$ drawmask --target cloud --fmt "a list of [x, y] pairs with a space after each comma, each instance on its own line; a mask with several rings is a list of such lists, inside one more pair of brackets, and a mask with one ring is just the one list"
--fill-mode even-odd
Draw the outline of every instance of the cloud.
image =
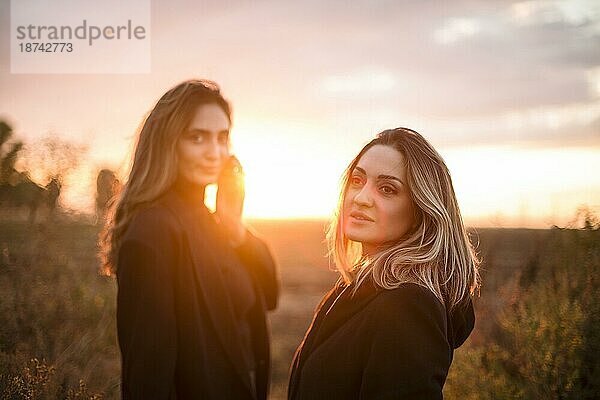
[[[563, 1], [526, 1], [509, 4], [501, 0], [480, 2], [461, 0], [446, 2], [442, 8], [438, 2], [400, 2], [391, 0], [346, 2], [341, 0], [321, 1], [264, 0], [255, 2], [175, 0], [153, 4], [153, 75], [146, 77], [38, 77], [19, 78], [5, 74], [0, 76], [0, 84], [7, 89], [4, 96], [0, 92], [0, 105], [23, 104], [17, 97], [38, 96], [38, 92], [65, 91], [73, 83], [88, 85], [94, 79], [93, 96], [125, 99], [119, 109], [131, 102], [131, 92], [141, 99], [154, 98], [167, 86], [178, 80], [194, 76], [208, 76], [220, 82], [238, 111], [267, 118], [310, 119], [321, 123], [349, 119], [364, 112], [364, 119], [379, 127], [381, 122], [437, 120], [460, 124], [453, 132], [468, 131], [470, 120], [485, 120], [468, 139], [486, 132], [486, 139], [503, 141], [508, 137], [542, 137], [532, 125], [554, 132], [571, 126], [566, 122], [553, 130], [545, 123], [530, 122], [556, 118], [573, 122], [572, 126], [584, 129], [576, 117], [563, 117], [580, 112], [568, 111], [572, 105], [593, 104], [600, 94], [600, 32], [594, 29], [600, 22], [599, 3], [575, 0]], [[492, 126], [511, 127], [505, 120], [518, 121], [529, 129], [508, 135]], [[560, 117], [532, 117], [547, 113], [541, 110], [559, 110]], [[587, 130], [581, 135], [595, 136]]]
[[538, 147], [593, 146], [600, 147], [600, 101], [529, 108], [510, 112], [441, 121], [427, 126], [439, 143], [449, 146], [503, 144], [508, 144], [528, 147], [534, 145]]
[[526, 25], [537, 25], [561, 23], [566, 25], [579, 26], [590, 23], [596, 25], [600, 16], [600, 6], [597, 1], [593, 0], [530, 0], [515, 3], [510, 6], [510, 13], [513, 19], [517, 24]]
[[589, 89], [592, 95], [597, 98], [600, 98], [600, 66], [587, 70], [587, 77], [588, 81]]
[[383, 69], [371, 68], [364, 69], [344, 74], [329, 76], [322, 80], [321, 87], [326, 93], [348, 95], [362, 95], [383, 93], [391, 91], [396, 85], [397, 81], [396, 77], [388, 71]]
[[[561, 2], [522, 2], [521, 8], [498, 1], [481, 2], [453, 1], [445, 7], [437, 7], [427, 2], [357, 2], [350, 5], [339, 1], [324, 2], [310, 1], [289, 3], [261, 2], [248, 9], [232, 10], [202, 25], [199, 38], [206, 32], [210, 38], [196, 54], [218, 54], [222, 58], [214, 61], [231, 70], [228, 77], [238, 74], [242, 53], [245, 70], [255, 74], [251, 80], [245, 77], [231, 86], [252, 94], [256, 103], [280, 115], [290, 115], [302, 110], [313, 117], [345, 123], [344, 130], [348, 135], [370, 126], [378, 128], [384, 124], [400, 124], [433, 120], [433, 132], [446, 132], [447, 140], [452, 143], [537, 141], [545, 145], [564, 142], [598, 141], [596, 118], [592, 117], [599, 84], [596, 69], [600, 67], [600, 35], [594, 35], [591, 29], [600, 19], [596, 12], [582, 11]], [[266, 79], [270, 82], [270, 90], [247, 88]], [[542, 17], [546, 9], [557, 9], [558, 18]], [[226, 52], [211, 49], [212, 46], [238, 49]], [[260, 17], [267, 21], [258, 29], [255, 22]], [[244, 49], [256, 49], [260, 42], [260, 51], [249, 52]]]
[[434, 37], [435, 41], [441, 44], [452, 44], [456, 42], [470, 37], [475, 35], [481, 31], [481, 26], [478, 20], [471, 18], [451, 18], [446, 21], [442, 27], [434, 31]]

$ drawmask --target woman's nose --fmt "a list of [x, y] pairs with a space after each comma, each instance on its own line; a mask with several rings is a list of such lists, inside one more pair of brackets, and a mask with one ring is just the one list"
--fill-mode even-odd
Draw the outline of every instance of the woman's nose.
[[208, 144], [207, 142], [207, 147], [205, 153], [205, 157], [210, 160], [214, 160], [219, 158], [220, 152], [219, 143], [215, 140], [211, 140]]
[[373, 200], [371, 191], [368, 185], [365, 184], [360, 190], [360, 191], [356, 193], [353, 200], [355, 204], [360, 206], [369, 207], [373, 205]]

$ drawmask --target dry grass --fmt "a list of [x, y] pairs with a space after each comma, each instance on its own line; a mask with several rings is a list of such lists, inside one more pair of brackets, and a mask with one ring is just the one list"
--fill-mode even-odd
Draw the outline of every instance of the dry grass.
[[[119, 357], [115, 331], [115, 282], [98, 275], [95, 256], [97, 228], [87, 222], [59, 218], [52, 223], [42, 223], [31, 226], [15, 220], [0, 223], [0, 342], [0, 391], [9, 399], [47, 398], [92, 399], [97, 394], [106, 399], [119, 398]], [[469, 367], [469, 359], [482, 369], [482, 350], [493, 344], [496, 352], [486, 351], [487, 358], [492, 353], [499, 357], [508, 350], [495, 338], [510, 327], [506, 312], [526, 300], [523, 296], [523, 284], [536, 279], [530, 277], [533, 263], [540, 259], [540, 252], [548, 250], [549, 235], [558, 236], [552, 247], [571, 246], [576, 251], [573, 239], [566, 239], [569, 231], [545, 230], [492, 230], [479, 230], [476, 235], [481, 255], [485, 261], [481, 297], [476, 303], [477, 323], [475, 331], [464, 350], [458, 349], [446, 392], [449, 398], [456, 398], [458, 386], [475, 387], [484, 380], [493, 378], [498, 385], [511, 375], [498, 373], [492, 376], [490, 371], [475, 371]], [[269, 243], [281, 267], [282, 291], [279, 308], [271, 315], [273, 367], [271, 399], [285, 399], [288, 370], [294, 352], [311, 320], [314, 307], [337, 278], [336, 274], [329, 269], [324, 246], [324, 223], [317, 221], [253, 221], [252, 225]], [[552, 259], [559, 260], [561, 252], [556, 249]], [[473, 384], [463, 385], [468, 378]]]

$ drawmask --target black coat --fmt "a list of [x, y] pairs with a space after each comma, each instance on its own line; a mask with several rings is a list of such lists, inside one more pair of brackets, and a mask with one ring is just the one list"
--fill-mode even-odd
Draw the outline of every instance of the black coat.
[[451, 363], [454, 349], [461, 345], [473, 329], [474, 315], [471, 302], [449, 315], [444, 306], [429, 289], [413, 284], [404, 284], [393, 290], [377, 289], [370, 279], [361, 285], [355, 295], [351, 296], [353, 286], [338, 285], [325, 296], [303, 341], [294, 356], [288, 396], [292, 400], [377, 399], [441, 399], [443, 386]]
[[[229, 246], [206, 208], [193, 202], [177, 191], [171, 190], [151, 207], [139, 212], [132, 220], [123, 238], [118, 257], [117, 274], [118, 283], [117, 314], [118, 337], [122, 356], [122, 394], [124, 399], [266, 399], [268, 392], [269, 366], [269, 342], [265, 311], [276, 308], [279, 285], [273, 258], [263, 242], [249, 233], [246, 242], [236, 250]], [[249, 346], [244, 347], [239, 321], [234, 312], [234, 289], [230, 275], [240, 273], [240, 269], [245, 269], [246, 286], [252, 290], [253, 306], [248, 310], [250, 333], [254, 369], [249, 364], [247, 355]]]

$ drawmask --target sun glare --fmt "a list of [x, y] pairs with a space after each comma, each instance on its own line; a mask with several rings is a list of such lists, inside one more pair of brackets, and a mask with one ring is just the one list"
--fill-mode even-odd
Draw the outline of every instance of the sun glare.
[[451, 172], [458, 199], [467, 224], [479, 226], [502, 226], [547, 227], [553, 224], [565, 225], [573, 218], [578, 207], [586, 205], [592, 208], [597, 207], [600, 196], [600, 179], [592, 171], [600, 171], [600, 159], [597, 149], [579, 148], [531, 149], [506, 147], [481, 147], [453, 149], [442, 152]]
[[290, 127], [285, 132], [279, 124], [266, 125], [242, 120], [236, 127], [236, 133], [234, 137], [234, 151], [243, 164], [246, 177], [246, 185], [245, 216], [251, 218], [324, 218], [330, 215], [336, 203], [338, 194], [338, 180], [345, 161], [332, 151], [328, 151], [332, 156], [327, 158], [314, 147], [314, 143], [297, 139], [307, 135], [299, 132], [290, 132]]
[[[579, 206], [586, 205], [593, 209], [598, 207], [597, 201], [600, 196], [600, 180], [590, 172], [600, 170], [600, 160], [597, 150], [584, 148], [562, 149], [535, 149], [506, 147], [443, 148], [441, 152], [449, 167], [463, 216], [467, 225], [482, 227], [527, 227], [538, 228], [569, 224]], [[311, 149], [296, 149], [280, 152], [253, 147], [251, 142], [243, 142], [238, 154], [244, 163], [246, 172], [246, 187], [245, 218], [327, 218], [331, 215], [337, 202], [339, 177], [348, 160], [338, 157], [326, 161], [310, 159]]]
[[[462, 213], [467, 225], [482, 227], [525, 227], [544, 228], [554, 224], [564, 226], [573, 219], [577, 209], [583, 205], [595, 210], [600, 209], [600, 178], [592, 172], [600, 170], [599, 150], [595, 148], [574, 147], [564, 148], [533, 148], [502, 146], [445, 147], [438, 149], [449, 166]], [[285, 121], [251, 119], [240, 116], [232, 134], [233, 152], [241, 161], [246, 175], [246, 196], [243, 217], [251, 219], [318, 219], [330, 217], [337, 203], [340, 176], [350, 159], [361, 147], [362, 143], [348, 143], [316, 126], [286, 124]], [[65, 183], [63, 206], [93, 213], [93, 195], [95, 178], [95, 169], [86, 164]], [[214, 210], [216, 187], [208, 187], [207, 192], [207, 205]]]

